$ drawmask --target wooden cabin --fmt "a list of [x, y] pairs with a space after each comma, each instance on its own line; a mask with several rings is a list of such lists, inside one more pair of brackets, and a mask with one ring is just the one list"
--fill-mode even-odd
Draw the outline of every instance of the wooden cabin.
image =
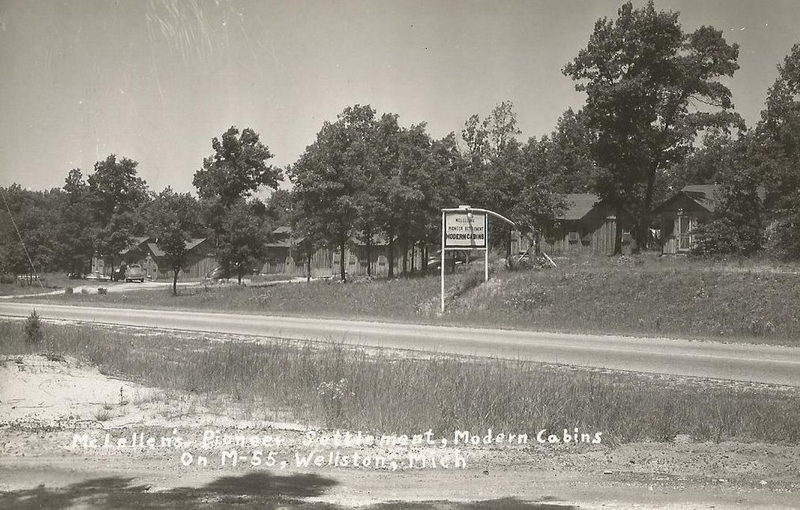
[[694, 247], [696, 242], [693, 233], [699, 222], [709, 219], [713, 214], [717, 203], [720, 186], [715, 184], [706, 184], [702, 185], [688, 185], [683, 188], [657, 207], [654, 212], [660, 223], [662, 254], [670, 254], [689, 253]]
[[[543, 230], [542, 247], [546, 252], [562, 254], [571, 253], [587, 253], [599, 255], [613, 255], [615, 238], [617, 228], [625, 228], [625, 225], [618, 225], [617, 217], [614, 210], [601, 201], [597, 195], [588, 193], [564, 195], [566, 206], [563, 212], [546, 225]], [[630, 245], [630, 234], [623, 229], [623, 245]]]
[[[121, 251], [114, 259], [114, 270], [118, 269], [122, 265], [139, 264], [149, 279], [155, 280], [172, 278], [172, 268], [168, 267], [164, 260], [165, 253], [158, 246], [155, 239], [150, 237], [137, 237], [130, 248]], [[213, 247], [206, 238], [194, 238], [186, 242], [187, 256], [187, 261], [179, 276], [181, 278], [202, 278], [218, 266]], [[92, 259], [92, 272], [101, 276], [111, 277], [111, 262], [109, 257], [96, 254]]]

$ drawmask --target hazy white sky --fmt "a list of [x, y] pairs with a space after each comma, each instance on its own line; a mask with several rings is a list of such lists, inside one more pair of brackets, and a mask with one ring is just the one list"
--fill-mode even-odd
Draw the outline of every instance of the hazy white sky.
[[[581, 107], [583, 96], [559, 70], [586, 44], [596, 18], [615, 16], [621, 0], [442, 1], [375, 1], [81, 0], [59, 1], [0, 0], [0, 186], [16, 182], [33, 189], [61, 186], [69, 169], [77, 167], [91, 173], [94, 162], [112, 153], [138, 160], [140, 173], [156, 191], [168, 185], [183, 191], [192, 189], [191, 177], [211, 151], [210, 140], [232, 125], [254, 128], [274, 153], [273, 164], [291, 164], [313, 140], [323, 121], [332, 120], [348, 104], [370, 104], [380, 112], [397, 112], [403, 125], [425, 121], [435, 138], [459, 130], [470, 113], [487, 114], [496, 102], [513, 100], [524, 138], [547, 134], [566, 107]], [[778, 64], [800, 38], [800, 0], [656, 0], [657, 9], [679, 11], [686, 30], [705, 24], [725, 30], [727, 41], [740, 43], [740, 69], [730, 83], [737, 109], [751, 125], [756, 122]]]

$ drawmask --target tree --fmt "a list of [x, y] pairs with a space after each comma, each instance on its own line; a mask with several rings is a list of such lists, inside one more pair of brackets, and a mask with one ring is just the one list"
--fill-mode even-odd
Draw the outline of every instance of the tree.
[[755, 162], [759, 169], [763, 184], [766, 189], [766, 205], [773, 232], [772, 244], [785, 255], [794, 258], [800, 257], [800, 44], [795, 44], [778, 69], [778, 77], [768, 92], [765, 108], [761, 113], [761, 120], [755, 130], [754, 144]]
[[304, 217], [305, 230], [313, 236], [339, 248], [340, 255], [340, 278], [346, 282], [346, 270], [345, 255], [347, 242], [354, 233], [364, 200], [361, 195], [368, 188], [372, 174], [377, 171], [374, 152], [376, 130], [375, 111], [369, 106], [355, 105], [344, 110], [334, 123], [325, 122], [314, 143], [307, 147], [300, 159], [291, 167], [289, 176], [294, 186], [293, 194], [300, 215]]
[[262, 219], [254, 213], [252, 204], [248, 204], [244, 199], [240, 199], [227, 210], [222, 222], [222, 232], [218, 249], [218, 255], [221, 264], [226, 273], [236, 275], [239, 285], [245, 275], [251, 273], [253, 268], [264, 256], [267, 237]]
[[7, 188], [0, 188], [0, 246], [2, 246], [3, 270], [20, 274], [28, 274], [30, 284], [33, 274], [58, 267], [58, 261], [56, 256], [58, 224], [58, 202], [61, 197], [59, 190], [43, 191], [32, 191], [23, 189], [16, 183]]
[[[149, 199], [146, 182], [137, 176], [137, 162], [127, 158], [117, 159], [116, 155], [112, 154], [102, 161], [97, 162], [94, 167], [94, 173], [88, 177], [88, 199], [97, 227], [95, 231], [94, 247], [96, 251], [110, 258], [112, 275], [117, 254], [130, 246], [133, 236], [137, 233], [141, 233], [143, 226], [137, 219], [135, 211]], [[78, 182], [69, 182], [70, 190], [75, 186], [79, 186]], [[72, 174], [73, 181], [78, 175]]]
[[266, 162], [274, 156], [259, 139], [259, 135], [249, 128], [242, 130], [241, 135], [237, 127], [231, 127], [222, 136], [221, 141], [216, 137], [212, 139], [213, 155], [204, 159], [202, 168], [195, 173], [193, 183], [202, 198], [218, 197], [224, 207], [228, 208], [239, 199], [248, 197], [262, 185], [274, 189], [282, 179], [281, 168], [269, 166]]
[[271, 194], [266, 203], [266, 214], [277, 226], [282, 226], [291, 224], [293, 211], [293, 204], [290, 190], [278, 189]]
[[67, 268], [72, 274], [83, 274], [90, 265], [93, 252], [93, 243], [96, 236], [97, 223], [92, 214], [88, 185], [83, 178], [81, 170], [76, 168], [69, 171], [68, 175], [62, 188], [66, 196], [60, 205], [60, 224], [58, 230], [58, 238], [60, 246], [60, 256], [62, 266]]
[[762, 248], [764, 237], [764, 218], [763, 205], [760, 193], [760, 178], [751, 163], [752, 158], [748, 152], [752, 144], [750, 137], [744, 136], [725, 145], [725, 149], [720, 151], [715, 146], [714, 150], [721, 159], [717, 162], [719, 169], [714, 178], [720, 185], [716, 206], [710, 221], [700, 225], [695, 232], [696, 246], [694, 251], [700, 253], [740, 254], [749, 255], [756, 252]]
[[[634, 9], [630, 1], [619, 8], [617, 21], [604, 18], [597, 21], [587, 47], [563, 69], [564, 74], [579, 82], [575, 89], [587, 92], [585, 111], [588, 126], [598, 134], [592, 145], [592, 154], [599, 168], [594, 188], [602, 198], [618, 210], [627, 214], [636, 222], [633, 233], [639, 249], [646, 243], [657, 179], [670, 167], [684, 158], [699, 130], [709, 127], [723, 128], [740, 119], [732, 110], [730, 90], [715, 78], [732, 75], [737, 68], [738, 46], [728, 44], [719, 30], [704, 25], [689, 35], [683, 32], [678, 22], [678, 12], [656, 12], [652, 0], [643, 9]], [[618, 234], [615, 251], [621, 251], [621, 239]]]
[[[94, 172], [88, 178], [88, 191], [94, 212], [101, 224], [107, 223], [114, 214], [129, 213], [135, 211], [137, 207], [148, 199], [148, 191], [146, 182], [137, 175], [138, 162], [124, 157], [118, 161], [116, 155], [111, 154], [105, 160], [95, 163]], [[81, 192], [81, 185], [79, 179], [80, 175], [70, 172], [66, 184], [72, 192]]]
[[533, 173], [541, 179], [551, 182], [553, 192], [560, 193], [586, 193], [592, 190], [593, 178], [595, 171], [595, 165], [592, 158], [591, 149], [595, 134], [587, 125], [586, 115], [581, 111], [575, 112], [570, 108], [558, 119], [556, 129], [548, 136], [544, 136], [538, 143], [535, 138], [531, 138], [523, 149], [527, 162]]
[[199, 207], [196, 200], [189, 193], [181, 194], [175, 193], [168, 187], [157, 195], [148, 208], [149, 224], [156, 238], [156, 244], [164, 253], [163, 261], [173, 272], [173, 295], [177, 295], [177, 282], [179, 273], [186, 263], [188, 254], [187, 247], [192, 237], [199, 229]]

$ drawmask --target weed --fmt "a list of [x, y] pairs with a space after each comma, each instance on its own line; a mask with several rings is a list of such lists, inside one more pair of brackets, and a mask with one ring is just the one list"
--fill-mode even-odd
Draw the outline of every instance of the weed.
[[24, 328], [25, 336], [27, 343], [36, 345], [40, 344], [44, 337], [43, 327], [40, 318], [35, 309], [34, 309], [26, 320]]
[[111, 418], [111, 414], [109, 411], [104, 408], [96, 413], [95, 418], [98, 421], [102, 422], [107, 421]]

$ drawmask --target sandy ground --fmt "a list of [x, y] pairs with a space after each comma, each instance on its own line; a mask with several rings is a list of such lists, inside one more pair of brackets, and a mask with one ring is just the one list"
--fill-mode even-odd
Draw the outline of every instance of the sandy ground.
[[[575, 444], [569, 445], [512, 444], [469, 446], [390, 445], [322, 444], [318, 438], [333, 439], [333, 431], [314, 431], [314, 441], [309, 440], [310, 429], [299, 423], [263, 419], [270, 414], [241, 408], [228, 402], [212, 402], [198, 396], [164, 392], [107, 376], [71, 358], [51, 360], [41, 356], [10, 356], [0, 359], [0, 492], [0, 508], [68, 508], [173, 507], [178, 500], [190, 507], [212, 508], [231, 501], [246, 507], [325, 508], [517, 508], [522, 509], [607, 508], [800, 508], [800, 447], [760, 444], [696, 443], [686, 436], [673, 443], [638, 443], [619, 446]], [[342, 456], [385, 459], [382, 468], [344, 466], [333, 460], [337, 451]], [[407, 464], [410, 452], [439, 464], [413, 468]], [[312, 453], [321, 455], [321, 466], [298, 466], [296, 462]], [[234, 465], [221, 454], [235, 449], [239, 460]], [[226, 434], [241, 443], [214, 444]], [[262, 450], [262, 465], [254, 465], [253, 451]], [[180, 455], [192, 453], [192, 464], [183, 465]], [[269, 451], [274, 451], [275, 465], [265, 466]], [[465, 460], [464, 468], [453, 466], [459, 455]], [[175, 445], [176, 436], [194, 444]], [[201, 455], [208, 460], [205, 466], [196, 465]], [[453, 434], [433, 435], [437, 441]], [[203, 446], [204, 433], [210, 442]]]

